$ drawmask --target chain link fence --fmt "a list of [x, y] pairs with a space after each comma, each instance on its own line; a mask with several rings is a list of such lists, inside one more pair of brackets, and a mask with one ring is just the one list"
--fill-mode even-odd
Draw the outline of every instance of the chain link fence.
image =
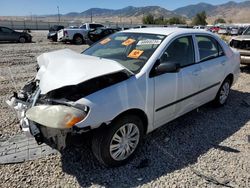
[[[51, 21], [47, 21], [35, 19], [36, 20], [0, 20], [0, 26], [7, 27], [16, 30], [23, 30], [27, 29], [32, 30], [48, 30], [51, 26], [56, 25], [63, 25], [64, 27], [75, 26], [79, 26], [83, 24], [83, 23], [79, 21], [80, 22], [59, 21], [61, 22]], [[111, 23], [104, 22], [106, 23], [100, 23], [108, 27], [115, 27], [126, 28], [137, 27], [141, 24], [122, 23], [115, 23], [109, 22]], [[152, 27], [160, 26], [164, 26], [162, 25], [146, 25], [149, 26], [154, 26]]]

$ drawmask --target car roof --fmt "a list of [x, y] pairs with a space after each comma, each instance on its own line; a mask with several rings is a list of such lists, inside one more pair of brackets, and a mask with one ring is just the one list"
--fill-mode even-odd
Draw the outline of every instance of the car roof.
[[200, 34], [202, 33], [207, 34], [207, 33], [211, 34], [210, 32], [194, 29], [181, 28], [173, 27], [169, 28], [163, 27], [153, 27], [149, 28], [145, 28], [131, 29], [123, 31], [120, 32], [129, 33], [139, 33], [154, 34], [165, 35], [169, 35], [173, 33], [184, 34]]

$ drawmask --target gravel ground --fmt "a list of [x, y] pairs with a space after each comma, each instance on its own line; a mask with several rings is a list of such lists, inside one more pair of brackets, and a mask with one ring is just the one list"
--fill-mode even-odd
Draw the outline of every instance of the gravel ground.
[[[242, 67], [242, 72], [238, 81], [232, 89], [227, 105], [221, 108], [214, 108], [209, 105], [205, 105], [196, 111], [193, 111], [161, 128], [148, 135], [142, 146], [134, 159], [126, 165], [121, 167], [112, 169], [101, 166], [94, 158], [88, 145], [67, 149], [64, 153], [51, 156], [36, 160], [23, 163], [0, 166], [0, 187], [121, 187], [216, 187], [250, 187], [250, 67]], [[36, 57], [41, 53], [58, 49], [69, 48], [80, 53], [86, 46], [78, 46], [67, 44], [50, 43], [46, 39], [46, 32], [33, 32], [34, 43], [26, 44], [0, 44], [0, 140], [5, 140], [14, 135], [20, 132], [17, 121], [12, 111], [8, 109], [4, 101], [11, 92], [18, 89], [35, 74]]]

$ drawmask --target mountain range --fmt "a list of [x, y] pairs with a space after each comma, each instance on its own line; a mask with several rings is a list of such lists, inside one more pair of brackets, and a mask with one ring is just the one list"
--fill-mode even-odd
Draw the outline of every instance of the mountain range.
[[165, 18], [169, 18], [175, 16], [180, 16], [184, 17], [188, 20], [190, 20], [198, 13], [202, 11], [206, 11], [208, 17], [208, 21], [211, 22], [217, 18], [223, 18], [227, 21], [232, 22], [246, 22], [250, 23], [250, 1], [239, 2], [239, 3], [233, 1], [229, 1], [228, 3], [218, 5], [214, 5], [206, 3], [200, 3], [183, 7], [173, 10], [168, 10], [162, 7], [158, 6], [135, 7], [131, 6], [116, 10], [112, 9], [92, 8], [80, 13], [76, 12], [71, 12], [61, 16], [67, 18], [90, 18], [91, 16], [96, 19], [111, 20], [113, 21], [116, 17], [116, 21], [120, 19], [124, 20], [122, 21], [136, 20], [140, 22], [142, 17], [147, 14], [151, 14], [156, 17], [162, 16]]

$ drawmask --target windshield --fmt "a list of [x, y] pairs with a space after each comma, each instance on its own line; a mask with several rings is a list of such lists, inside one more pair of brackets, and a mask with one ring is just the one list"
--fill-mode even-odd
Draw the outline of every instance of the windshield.
[[244, 31], [243, 35], [250, 35], [250, 27], [249, 27]]
[[135, 33], [116, 33], [106, 38], [95, 44], [83, 52], [83, 54], [88, 55], [114, 60], [116, 61], [134, 73], [138, 73], [142, 68], [166, 36], [162, 35], [151, 34]]

